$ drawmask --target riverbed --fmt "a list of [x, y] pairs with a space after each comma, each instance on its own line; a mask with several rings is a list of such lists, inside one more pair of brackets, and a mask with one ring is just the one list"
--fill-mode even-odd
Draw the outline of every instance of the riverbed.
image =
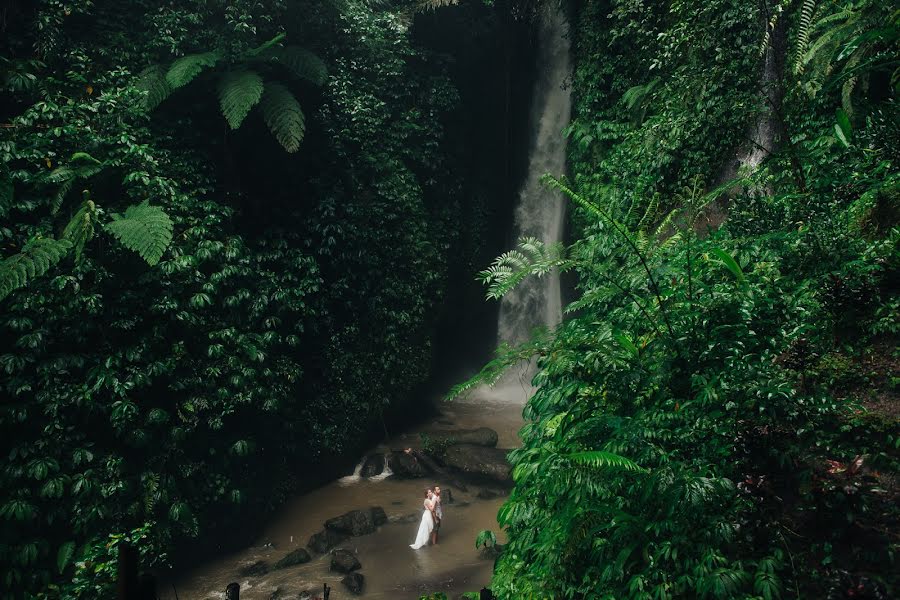
[[[160, 600], [181, 600], [202, 600], [223, 599], [226, 585], [232, 581], [241, 584], [241, 600], [296, 599], [301, 591], [321, 592], [323, 582], [332, 587], [331, 600], [356, 597], [370, 599], [415, 599], [421, 594], [442, 591], [452, 598], [465, 591], [476, 591], [489, 584], [494, 560], [481, 556], [474, 543], [478, 532], [485, 529], [494, 530], [501, 543], [505, 541], [496, 523], [496, 514], [506, 497], [478, 498], [479, 491], [494, 487], [469, 485], [467, 491], [456, 489], [450, 481], [422, 479], [362, 478], [349, 475], [290, 500], [273, 516], [253, 545], [235, 553], [212, 560], [161, 588]], [[273, 564], [293, 550], [305, 546], [311, 535], [322, 530], [326, 520], [351, 510], [380, 505], [387, 514], [389, 521], [372, 534], [352, 538], [337, 546], [356, 552], [362, 567], [359, 571], [366, 578], [362, 596], [353, 596], [340, 582], [345, 575], [330, 571], [330, 554], [314, 555], [311, 562], [257, 576], [237, 576], [241, 570], [259, 561]], [[438, 415], [422, 425], [394, 437], [371, 451], [421, 447], [420, 433], [429, 431], [489, 427], [498, 432], [498, 447], [513, 448], [520, 445], [518, 432], [523, 423], [521, 413], [526, 389], [512, 402], [508, 395], [489, 390], [463, 400], [440, 402]], [[450, 490], [453, 501], [444, 503], [444, 516], [438, 545], [413, 550], [408, 546], [414, 540], [422, 512], [423, 489], [434, 484]]]

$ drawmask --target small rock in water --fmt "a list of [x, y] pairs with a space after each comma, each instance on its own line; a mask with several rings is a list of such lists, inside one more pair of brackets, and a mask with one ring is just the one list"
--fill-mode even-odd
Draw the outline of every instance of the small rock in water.
[[298, 548], [276, 562], [274, 566], [275, 569], [280, 569], [305, 563], [310, 561], [311, 557], [308, 551], [303, 548]]
[[332, 552], [332, 556], [330, 570], [344, 573], [350, 573], [355, 570], [360, 569], [361, 565], [357, 558], [350, 550], [344, 549], [338, 549]]
[[396, 500], [391, 502], [391, 504], [395, 506], [400, 506], [404, 504], [404, 502], [399, 500]]
[[365, 460], [362, 468], [360, 474], [363, 477], [371, 477], [382, 474], [385, 462], [385, 458], [383, 454], [370, 454]]
[[361, 595], [364, 587], [364, 576], [359, 573], [351, 573], [342, 579], [341, 583], [347, 587], [349, 591], [356, 595]]
[[270, 569], [268, 564], [263, 561], [257, 561], [247, 566], [246, 566], [239, 570], [239, 574], [244, 577], [253, 577], [263, 575], [269, 572]]

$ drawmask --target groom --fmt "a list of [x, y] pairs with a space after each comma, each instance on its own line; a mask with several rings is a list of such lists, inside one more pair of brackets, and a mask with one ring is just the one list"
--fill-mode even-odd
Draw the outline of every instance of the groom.
[[431, 536], [432, 538], [432, 545], [436, 545], [438, 542], [438, 533], [443, 518], [440, 486], [434, 486], [433, 490], [435, 506], [434, 511], [435, 521]]

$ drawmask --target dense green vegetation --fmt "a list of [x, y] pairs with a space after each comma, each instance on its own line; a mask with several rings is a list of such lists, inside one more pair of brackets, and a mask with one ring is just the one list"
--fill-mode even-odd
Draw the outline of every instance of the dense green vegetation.
[[[140, 537], [144, 567], [163, 563], [174, 548], [186, 554], [193, 536], [210, 545], [229, 529], [220, 525], [264, 515], [298, 484], [298, 475], [328, 474], [328, 461], [345, 463], [395, 415], [402, 414], [431, 369], [431, 338], [453, 270], [471, 281], [494, 209], [487, 200], [500, 184], [472, 166], [466, 135], [482, 122], [469, 116], [450, 77], [449, 60], [418, 43], [411, 34], [415, 4], [284, 0], [174, 3], [146, 0], [126, 3], [102, 1], [3, 3], [0, 121], [0, 303], [0, 433], [4, 438], [0, 493], [0, 597], [107, 597], [119, 542]], [[467, 33], [472, 48], [481, 48], [497, 26], [489, 15]], [[481, 55], [485, 70], [500, 59]], [[496, 152], [494, 133], [482, 152]], [[498, 120], [495, 106], [482, 118]]]
[[[515, 488], [497, 518], [510, 537], [494, 574], [493, 592], [502, 598], [888, 598], [898, 594], [896, 476], [898, 464], [897, 363], [900, 197], [897, 155], [898, 13], [889, 4], [865, 0], [785, 2], [605, 0], [579, 4], [573, 18], [575, 117], [569, 129], [571, 178], [545, 179], [571, 199], [577, 231], [570, 246], [547, 247], [532, 238], [483, 273], [491, 297], [499, 297], [528, 274], [539, 275], [555, 266], [578, 274], [578, 294], [558, 332], [516, 349], [505, 349], [475, 381], [493, 378], [503, 366], [535, 353], [540, 357], [539, 389], [525, 409], [524, 447], [513, 454]], [[760, 154], [763, 163], [730, 170], [730, 158], [752, 148], [755, 123], [767, 121], [774, 134]]]

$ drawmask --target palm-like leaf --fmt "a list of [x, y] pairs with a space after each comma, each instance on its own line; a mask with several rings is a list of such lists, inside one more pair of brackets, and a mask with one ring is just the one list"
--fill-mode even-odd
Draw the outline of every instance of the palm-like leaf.
[[214, 66], [221, 57], [217, 52], [210, 51], [202, 53], [189, 55], [178, 59], [172, 64], [166, 73], [165, 78], [166, 82], [173, 90], [184, 86], [189, 83], [206, 68]]
[[31, 280], [42, 275], [62, 259], [73, 244], [68, 240], [57, 240], [50, 238], [38, 238], [28, 243], [21, 252], [6, 259], [0, 265], [0, 301], [13, 291], [24, 286]]
[[327, 69], [323, 61], [314, 53], [301, 47], [295, 46], [289, 46], [282, 48], [275, 48], [265, 54], [286, 67], [294, 76], [308, 81], [316, 85], [322, 85], [327, 79]]
[[136, 252], [151, 266], [156, 264], [162, 256], [172, 239], [173, 223], [166, 213], [160, 207], [152, 206], [146, 201], [141, 204], [128, 207], [123, 215], [117, 214], [112, 215], [113, 220], [105, 225], [105, 229], [120, 241], [126, 247]]
[[262, 78], [259, 74], [251, 70], [237, 70], [226, 73], [220, 80], [218, 88], [220, 105], [223, 115], [231, 128], [238, 129], [249, 112], [262, 98], [264, 86]]
[[305, 133], [305, 119], [301, 106], [294, 96], [285, 86], [275, 83], [266, 83], [261, 103], [263, 117], [273, 134], [281, 145], [289, 152], [297, 151]]

